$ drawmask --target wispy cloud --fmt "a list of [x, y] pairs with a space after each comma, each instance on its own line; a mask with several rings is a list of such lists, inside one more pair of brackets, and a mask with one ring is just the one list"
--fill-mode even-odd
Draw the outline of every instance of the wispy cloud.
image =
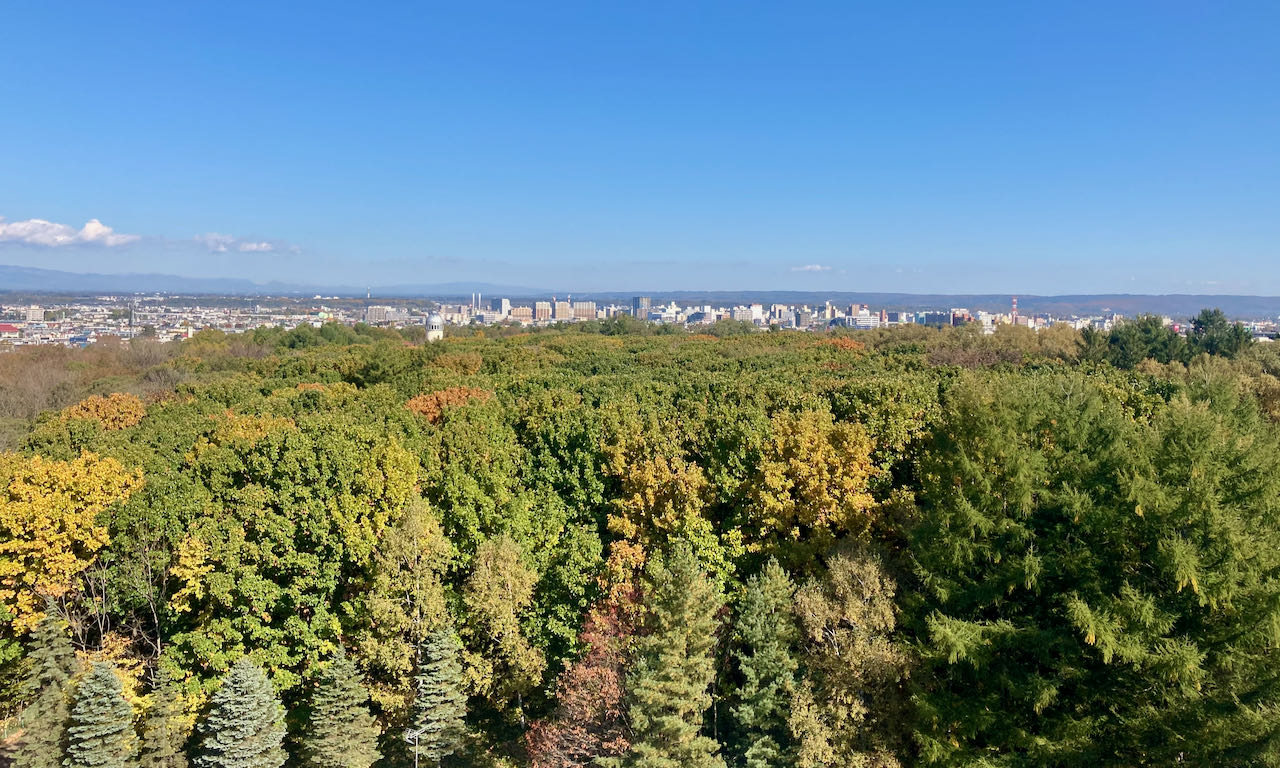
[[196, 241], [208, 248], [210, 252], [223, 253], [232, 251], [248, 253], [274, 252], [282, 247], [274, 241], [244, 239], [229, 235], [218, 233], [207, 233], [194, 237]]
[[794, 266], [789, 270], [793, 272], [821, 272], [830, 271], [833, 267], [817, 264], [807, 264], [809, 265]]
[[112, 227], [105, 225], [98, 219], [90, 219], [79, 229], [69, 225], [38, 219], [9, 222], [0, 216], [0, 243], [13, 243], [53, 248], [78, 245], [96, 245], [108, 247], [115, 247], [129, 244], [142, 239], [139, 235], [116, 233]]

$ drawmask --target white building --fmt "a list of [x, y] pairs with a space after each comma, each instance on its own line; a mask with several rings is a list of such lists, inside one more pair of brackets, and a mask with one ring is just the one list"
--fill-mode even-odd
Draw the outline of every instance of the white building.
[[428, 316], [425, 323], [426, 329], [426, 338], [427, 342], [435, 342], [443, 339], [444, 335], [444, 321], [441, 315], [435, 312], [431, 312]]

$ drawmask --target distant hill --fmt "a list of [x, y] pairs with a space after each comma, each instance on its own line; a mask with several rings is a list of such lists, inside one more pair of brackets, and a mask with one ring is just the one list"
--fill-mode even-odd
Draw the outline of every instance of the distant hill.
[[[567, 295], [571, 292], [477, 282], [384, 285], [371, 288], [277, 282], [260, 283], [238, 278], [198, 278], [159, 274], [118, 274], [78, 273], [27, 267], [0, 265], [0, 293], [41, 293], [71, 295], [163, 292], [215, 296], [309, 296], [317, 294], [359, 298], [370, 289], [374, 298], [429, 298], [447, 300], [468, 300], [473, 293], [481, 293], [485, 299], [509, 298], [519, 301]], [[1006, 294], [921, 294], [874, 292], [756, 291], [675, 291], [659, 292], [613, 291], [572, 292], [576, 298], [628, 304], [634, 294], [650, 295], [655, 305], [674, 301], [681, 306], [707, 304], [720, 306], [753, 303], [771, 303], [820, 305], [829, 300], [835, 305], [866, 304], [877, 309], [914, 311], [959, 308], [1003, 312], [1009, 310], [1012, 297]], [[1019, 295], [1019, 311], [1025, 315], [1047, 313], [1057, 316], [1090, 316], [1110, 312], [1128, 315], [1154, 313], [1175, 318], [1191, 317], [1205, 307], [1217, 307], [1235, 319], [1280, 318], [1280, 297], [1225, 295], [1201, 295], [1083, 294], [1050, 296]]]
[[161, 292], [218, 295], [314, 295], [363, 296], [370, 290], [374, 296], [398, 297], [464, 298], [477, 291], [492, 296], [529, 296], [542, 294], [540, 290], [478, 282], [459, 282], [428, 285], [407, 285], [363, 287], [273, 282], [259, 283], [247, 279], [227, 278], [202, 278], [150, 273], [107, 274], [103, 273], [78, 273], [20, 266], [0, 265], [0, 292], [52, 293], [63, 294], [88, 293], [144, 293]]

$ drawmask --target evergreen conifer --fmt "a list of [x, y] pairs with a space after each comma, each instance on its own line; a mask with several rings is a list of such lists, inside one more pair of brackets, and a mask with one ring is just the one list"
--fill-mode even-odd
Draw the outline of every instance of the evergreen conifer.
[[630, 719], [634, 734], [630, 752], [623, 758], [605, 763], [630, 768], [722, 768], [726, 764], [718, 754], [719, 744], [702, 733], [705, 714], [711, 703], [710, 686], [715, 677], [715, 650], [722, 596], [688, 546], [679, 546], [665, 562], [654, 558], [648, 569], [648, 591], [645, 599], [647, 632], [636, 640], [636, 664], [629, 678]]
[[188, 734], [181, 721], [182, 713], [180, 694], [177, 684], [166, 671], [161, 671], [153, 694], [153, 704], [142, 724], [142, 736], [139, 763], [141, 768], [187, 768], [189, 762], [185, 752], [185, 745]]
[[734, 631], [734, 655], [742, 680], [733, 712], [740, 738], [738, 745], [747, 768], [779, 768], [791, 764], [788, 758], [789, 734], [788, 719], [797, 666], [794, 649], [800, 635], [793, 616], [794, 589], [786, 573], [775, 560], [770, 560], [762, 571], [748, 580]]
[[203, 738], [200, 751], [195, 761], [196, 768], [281, 768], [286, 758], [282, 743], [285, 733], [282, 705], [271, 683], [261, 669], [245, 656], [235, 663], [211, 701], [207, 716], [198, 728]]
[[137, 744], [133, 726], [133, 709], [123, 696], [121, 683], [110, 663], [96, 662], [77, 688], [68, 731], [66, 768], [131, 768], [137, 751]]
[[24, 732], [14, 759], [14, 768], [62, 768], [65, 755], [66, 731], [69, 715], [68, 688], [77, 666], [66, 623], [49, 613], [40, 623], [33, 634], [29, 657], [30, 671], [27, 684], [27, 692], [31, 702], [21, 717]]
[[412, 746], [416, 764], [420, 757], [433, 761], [438, 766], [444, 758], [453, 754], [461, 747], [465, 733], [466, 698], [463, 692], [463, 674], [459, 659], [460, 648], [452, 632], [441, 628], [430, 634], [421, 647], [413, 721], [406, 738]]
[[302, 746], [305, 763], [310, 768], [368, 768], [381, 757], [377, 747], [380, 730], [368, 707], [369, 695], [361, 676], [354, 663], [340, 651], [321, 675], [312, 702], [310, 715]]

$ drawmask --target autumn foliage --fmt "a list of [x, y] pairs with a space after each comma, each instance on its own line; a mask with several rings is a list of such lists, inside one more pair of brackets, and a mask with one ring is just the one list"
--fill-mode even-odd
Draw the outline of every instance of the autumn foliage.
[[406, 408], [424, 417], [432, 424], [439, 424], [445, 411], [450, 408], [464, 405], [474, 400], [484, 403], [494, 397], [491, 391], [478, 388], [458, 386], [419, 395], [406, 402]]
[[129, 428], [138, 424], [146, 414], [146, 406], [137, 396], [125, 393], [113, 393], [107, 396], [93, 395], [64, 410], [62, 416], [63, 420], [76, 419], [99, 421], [103, 429], [110, 431]]
[[85, 453], [73, 461], [50, 460], [40, 456], [0, 455], [0, 604], [12, 615], [14, 628], [21, 633], [31, 630], [42, 618], [44, 602], [62, 597], [71, 589], [74, 582], [109, 541], [108, 531], [98, 517], [106, 508], [123, 501], [142, 484], [141, 473], [126, 470], [119, 461]]

